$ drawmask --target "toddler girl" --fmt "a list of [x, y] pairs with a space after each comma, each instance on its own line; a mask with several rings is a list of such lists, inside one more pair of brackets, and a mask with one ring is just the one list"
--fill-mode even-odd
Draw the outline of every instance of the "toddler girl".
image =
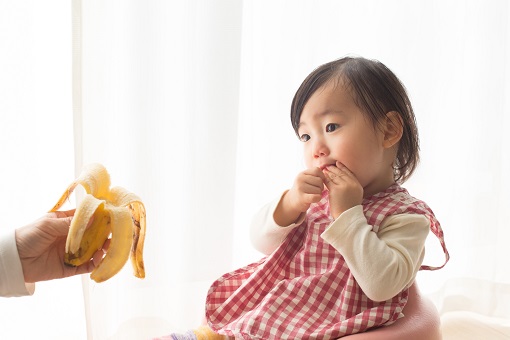
[[[423, 202], [413, 197], [399, 185], [410, 177], [419, 162], [418, 134], [412, 107], [404, 87], [395, 75], [379, 61], [347, 57], [320, 66], [305, 79], [293, 99], [291, 111], [292, 125], [304, 148], [304, 156], [307, 169], [297, 175], [292, 188], [264, 207], [255, 217], [251, 231], [254, 246], [268, 256], [258, 262], [224, 275], [214, 282], [207, 295], [206, 318], [209, 326], [191, 332], [187, 335], [169, 335], [168, 339], [209, 339], [229, 337], [243, 339], [334, 339], [391, 324], [403, 316], [402, 311], [407, 302], [409, 289], [419, 269], [432, 270], [442, 268], [449, 258], [440, 225], [430, 208]], [[446, 256], [445, 263], [439, 267], [422, 266], [425, 240], [430, 229], [439, 240]]]

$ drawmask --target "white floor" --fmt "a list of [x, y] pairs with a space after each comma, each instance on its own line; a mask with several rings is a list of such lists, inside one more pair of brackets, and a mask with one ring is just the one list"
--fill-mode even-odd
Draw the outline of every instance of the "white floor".
[[494, 318], [488, 317], [470, 312], [449, 312], [441, 316], [443, 340], [501, 340], [510, 339], [510, 319]]

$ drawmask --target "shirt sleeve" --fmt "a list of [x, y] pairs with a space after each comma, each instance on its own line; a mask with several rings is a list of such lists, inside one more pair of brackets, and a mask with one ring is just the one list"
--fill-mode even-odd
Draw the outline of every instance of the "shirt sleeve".
[[6, 234], [0, 235], [0, 296], [5, 297], [13, 297], [31, 295], [34, 293], [35, 287], [35, 283], [25, 283], [21, 263], [16, 245], [15, 234], [14, 230]]
[[274, 219], [274, 213], [285, 192], [277, 199], [276, 199], [262, 207], [253, 219], [250, 228], [250, 238], [253, 245], [256, 249], [266, 255], [268, 255], [275, 251], [282, 243], [290, 232], [295, 228], [300, 226], [303, 222], [305, 218], [305, 213], [301, 214], [297, 221], [288, 226], [281, 226], [276, 223]]
[[423, 260], [425, 252], [424, 245], [430, 228], [428, 219], [424, 215], [414, 214], [402, 214], [390, 216], [383, 220], [377, 233], [372, 231], [372, 226], [367, 223], [361, 204], [346, 211], [335, 220], [321, 236], [327, 242], [341, 253], [356, 280], [366, 295], [374, 301], [384, 301], [392, 298], [413, 282]]

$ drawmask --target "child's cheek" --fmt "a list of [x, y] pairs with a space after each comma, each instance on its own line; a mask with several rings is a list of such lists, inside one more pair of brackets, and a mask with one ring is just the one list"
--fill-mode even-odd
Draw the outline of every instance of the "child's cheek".
[[313, 167], [314, 167], [314, 159], [313, 154], [310, 147], [307, 146], [307, 143], [305, 143], [304, 150], [304, 159], [306, 167], [309, 169]]

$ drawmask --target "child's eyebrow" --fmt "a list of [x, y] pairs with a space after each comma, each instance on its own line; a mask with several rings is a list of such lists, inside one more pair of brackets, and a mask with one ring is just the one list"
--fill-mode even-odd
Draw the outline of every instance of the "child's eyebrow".
[[[327, 116], [335, 115], [336, 116], [344, 116], [345, 114], [343, 111], [339, 110], [331, 110], [327, 109], [327, 110], [322, 111], [314, 114], [312, 118], [313, 119], [321, 118]], [[303, 126], [307, 126], [306, 122], [302, 122], [301, 119], [297, 127], [298, 129]]]

